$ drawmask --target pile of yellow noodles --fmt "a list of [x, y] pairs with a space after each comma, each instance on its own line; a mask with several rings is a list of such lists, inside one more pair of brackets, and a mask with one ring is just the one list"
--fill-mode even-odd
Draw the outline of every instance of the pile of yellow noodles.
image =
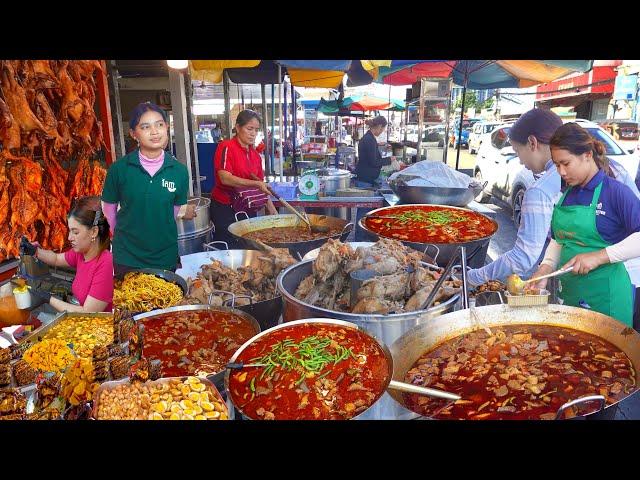
[[167, 308], [175, 305], [181, 301], [183, 297], [182, 289], [177, 285], [150, 274], [135, 272], [128, 272], [125, 276], [121, 284], [114, 289], [114, 294], [113, 301], [114, 307], [124, 308], [132, 312], [147, 312], [159, 308]]

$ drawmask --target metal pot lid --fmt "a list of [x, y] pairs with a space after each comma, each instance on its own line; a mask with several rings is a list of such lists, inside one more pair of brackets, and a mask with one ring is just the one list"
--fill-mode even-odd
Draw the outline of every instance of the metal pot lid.
[[315, 170], [315, 174], [320, 177], [333, 177], [350, 176], [351, 172], [347, 170], [335, 168], [336, 167], [328, 167], [326, 168], [322, 168]]

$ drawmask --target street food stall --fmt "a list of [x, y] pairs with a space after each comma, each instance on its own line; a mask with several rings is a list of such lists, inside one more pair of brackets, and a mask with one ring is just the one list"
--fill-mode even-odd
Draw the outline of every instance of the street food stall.
[[[509, 419], [547, 420], [581, 417], [611, 419], [621, 405], [637, 401], [640, 334], [607, 315], [549, 302], [554, 296], [529, 288], [517, 295], [495, 280], [471, 290], [466, 281], [467, 267], [484, 265], [488, 245], [498, 230], [495, 211], [474, 201], [479, 189], [471, 178], [439, 162], [421, 162], [385, 177], [380, 188], [366, 190], [351, 188], [351, 173], [337, 165], [308, 165], [286, 184], [271, 180], [280, 214], [247, 218], [239, 212], [228, 230], [244, 247], [231, 250], [222, 242], [209, 242], [216, 219], [208, 217], [209, 201], [196, 196], [189, 200], [202, 214], [177, 224], [181, 261], [176, 272], [143, 268], [114, 277], [113, 311], [98, 313], [64, 312], [46, 315], [36, 301], [22, 309], [23, 278], [29, 286], [71, 298], [72, 272], [44, 266], [20, 252], [15, 239], [25, 234], [56, 251], [65, 247], [67, 203], [77, 196], [101, 193], [105, 163], [91, 157], [101, 151], [103, 133], [92, 113], [92, 81], [103, 75], [103, 62], [2, 61], [1, 86], [11, 121], [0, 124], [0, 205], [8, 205], [0, 226], [0, 326], [16, 324], [0, 333], [0, 419], [194, 420], [457, 419], [484, 420]], [[357, 221], [371, 241], [351, 242], [352, 208], [369, 210]], [[32, 99], [37, 105], [26, 120], [13, 109]], [[494, 292], [504, 304], [482, 306], [481, 295]], [[36, 134], [11, 136], [15, 125]], [[50, 128], [49, 111], [59, 121], [55, 130]], [[57, 83], [77, 82], [72, 92]], [[73, 92], [86, 102], [69, 102]]]

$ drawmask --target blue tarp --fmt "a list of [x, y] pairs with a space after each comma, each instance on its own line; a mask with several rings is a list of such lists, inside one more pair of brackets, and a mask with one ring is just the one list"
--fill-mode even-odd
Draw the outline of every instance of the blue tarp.
[[306, 109], [315, 109], [319, 106], [320, 102], [320, 100], [302, 100], [298, 102], [301, 103], [305, 108]]

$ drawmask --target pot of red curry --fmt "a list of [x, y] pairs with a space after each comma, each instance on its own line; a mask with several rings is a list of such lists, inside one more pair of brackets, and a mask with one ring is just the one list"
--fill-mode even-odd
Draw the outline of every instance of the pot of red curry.
[[383, 395], [390, 381], [393, 368], [393, 361], [388, 349], [362, 329], [348, 322], [328, 319], [305, 319], [282, 324], [260, 333], [241, 346], [230, 361], [265, 365], [229, 370], [225, 376], [225, 387], [234, 406], [244, 418], [272, 420], [305, 420], [354, 419], [363, 416]]
[[137, 315], [132, 318], [140, 325], [142, 344], [142, 355], [149, 359], [157, 359], [161, 361], [162, 377], [196, 375], [206, 375], [221, 390], [223, 386], [225, 366], [238, 347], [261, 331], [259, 324], [252, 316], [240, 310], [224, 307], [205, 305], [187, 305], [163, 309]]
[[467, 259], [470, 260], [487, 244], [498, 229], [498, 223], [484, 215], [465, 208], [428, 204], [408, 204], [380, 208], [372, 211], [359, 220], [359, 226], [374, 236], [376, 240], [380, 237], [391, 238], [397, 240], [410, 247], [419, 251], [424, 251], [431, 245], [435, 245], [439, 251], [434, 261], [440, 266], [445, 266], [455, 253], [458, 246], [465, 246], [467, 250]]
[[312, 226], [326, 227], [327, 231], [319, 232], [312, 232], [295, 214], [280, 214], [278, 215], [266, 215], [237, 221], [228, 226], [229, 233], [238, 239], [247, 249], [262, 250], [261, 242], [275, 248], [287, 248], [292, 256], [297, 259], [301, 259], [310, 251], [320, 247], [331, 238], [345, 241], [354, 225], [343, 219], [324, 215], [308, 214], [309, 220]]
[[637, 393], [637, 369], [640, 364], [640, 334], [608, 316], [580, 308], [558, 305], [514, 309], [501, 304], [476, 308], [472, 317], [469, 310], [461, 310], [434, 318], [429, 323], [417, 326], [398, 339], [390, 348], [394, 361], [393, 379], [458, 393], [462, 398], [455, 403], [393, 391], [389, 394], [415, 417], [480, 420], [511, 419], [517, 420], [530, 419], [540, 420], [577, 417], [612, 418], [619, 402]]

